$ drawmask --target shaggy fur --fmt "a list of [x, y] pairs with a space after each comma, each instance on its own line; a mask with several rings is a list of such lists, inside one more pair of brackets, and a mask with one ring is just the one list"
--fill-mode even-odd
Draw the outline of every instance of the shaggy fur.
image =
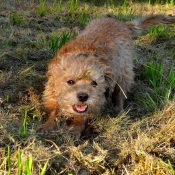
[[57, 117], [66, 116], [67, 124], [70, 128], [70, 132], [77, 135], [80, 135], [88, 121], [93, 119], [98, 116], [102, 108], [106, 102], [112, 102], [115, 110], [119, 111], [123, 110], [123, 102], [126, 94], [129, 90], [133, 81], [134, 76], [133, 67], [133, 38], [139, 35], [144, 30], [158, 24], [171, 24], [175, 23], [175, 17], [162, 15], [153, 15], [145, 18], [141, 18], [130, 22], [125, 23], [113, 18], [104, 17], [97, 19], [91, 21], [84, 31], [73, 40], [69, 42], [59, 50], [56, 56], [49, 65], [47, 74], [48, 80], [45, 86], [45, 90], [43, 96], [43, 101], [49, 117], [46, 123], [41, 126], [40, 128], [43, 132], [48, 131], [53, 129], [55, 125], [55, 118]]

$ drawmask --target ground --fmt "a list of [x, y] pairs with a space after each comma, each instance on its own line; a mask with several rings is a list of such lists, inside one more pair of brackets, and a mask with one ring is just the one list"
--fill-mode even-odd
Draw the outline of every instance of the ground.
[[139, 1], [119, 1], [117, 4], [112, 1], [77, 1], [73, 0], [65, 1], [40, 1], [12, 0], [8, 1], [2, 0], [1, 4], [0, 21], [0, 174], [61, 174], [85, 174], [89, 175], [94, 174], [127, 174], [139, 175], [143, 174], [154, 175], [171, 175], [175, 174], [175, 83], [175, 25], [169, 26], [156, 27], [145, 33], [135, 40], [135, 81], [125, 103], [125, 112], [118, 115], [112, 112], [108, 106], [104, 109], [104, 113], [89, 125], [83, 133], [81, 138], [77, 140], [72, 139], [64, 130], [64, 126], [58, 126], [57, 130], [45, 136], [37, 133], [37, 127], [47, 119], [47, 115], [43, 107], [41, 98], [46, 80], [47, 63], [53, 58], [56, 52], [63, 44], [71, 39], [81, 32], [90, 20], [101, 16], [105, 16], [110, 13], [121, 20], [126, 21], [139, 17], [154, 13], [174, 14], [175, 10], [174, 1], [166, 2], [162, 1], [154, 3], [143, 2]]

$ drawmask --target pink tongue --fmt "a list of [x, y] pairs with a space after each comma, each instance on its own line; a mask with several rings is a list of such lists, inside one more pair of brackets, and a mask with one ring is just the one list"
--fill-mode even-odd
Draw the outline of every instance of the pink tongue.
[[76, 105], [77, 110], [80, 111], [85, 111], [87, 107], [87, 105]]

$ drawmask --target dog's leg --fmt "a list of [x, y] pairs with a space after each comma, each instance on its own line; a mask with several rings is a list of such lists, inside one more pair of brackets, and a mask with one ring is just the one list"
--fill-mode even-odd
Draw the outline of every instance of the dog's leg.
[[85, 129], [86, 121], [86, 119], [84, 117], [80, 116], [74, 116], [74, 117], [67, 119], [66, 123], [69, 129], [69, 133], [73, 135], [78, 138], [81, 136], [81, 132]]
[[115, 110], [115, 111], [120, 112], [124, 111], [123, 110], [123, 107], [124, 99], [128, 98], [127, 97], [126, 95], [127, 93], [130, 89], [131, 85], [133, 81], [134, 75], [133, 70], [128, 67], [129, 68], [127, 71], [126, 67], [124, 72], [123, 70], [123, 76], [120, 77], [120, 82], [118, 79], [118, 82], [115, 87], [114, 91], [112, 95], [112, 99], [114, 104]]
[[122, 112], [123, 110], [123, 106], [124, 96], [120, 89], [121, 88], [117, 85], [116, 84], [114, 91], [112, 95], [112, 102], [114, 106], [114, 110], [117, 112]]
[[40, 131], [44, 133], [48, 133], [49, 131], [53, 130], [56, 124], [55, 120], [57, 113], [58, 110], [55, 108], [53, 108], [49, 109], [49, 108], [45, 106], [45, 107], [47, 111], [48, 117], [48, 121], [47, 119], [46, 123], [42, 124], [39, 128]]
[[46, 88], [43, 95], [43, 102], [48, 115], [48, 119], [45, 124], [43, 124], [39, 127], [39, 131], [46, 133], [54, 129], [54, 128], [56, 124], [55, 120], [56, 116], [58, 113], [58, 105], [56, 100], [53, 94], [53, 91], [52, 86], [47, 86], [46, 84]]

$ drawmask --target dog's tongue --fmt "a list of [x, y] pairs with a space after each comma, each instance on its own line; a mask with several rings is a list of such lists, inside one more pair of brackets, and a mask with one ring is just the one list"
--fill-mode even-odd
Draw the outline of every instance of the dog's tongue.
[[75, 106], [77, 110], [78, 111], [82, 112], [86, 110], [87, 109], [87, 105], [75, 105]]
[[73, 110], [79, 113], [83, 113], [87, 111], [88, 105], [84, 104], [79, 105], [77, 104], [78, 105], [74, 104], [73, 106]]

